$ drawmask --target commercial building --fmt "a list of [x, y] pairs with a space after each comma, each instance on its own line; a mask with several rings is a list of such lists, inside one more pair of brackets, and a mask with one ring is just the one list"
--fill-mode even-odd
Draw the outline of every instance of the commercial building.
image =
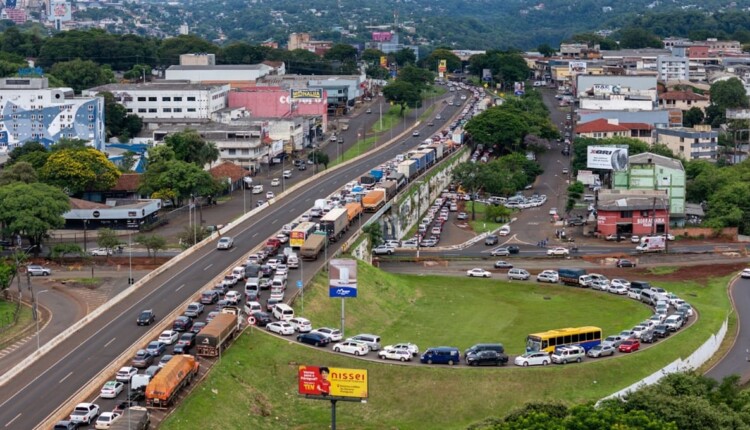
[[628, 236], [632, 235], [643, 236], [654, 234], [663, 234], [667, 232], [668, 228], [667, 224], [669, 219], [668, 204], [668, 197], [666, 191], [656, 190], [600, 190], [597, 199], [597, 232], [601, 235], [605, 236], [614, 234]]
[[300, 98], [293, 98], [290, 90], [279, 87], [264, 86], [231, 91], [228, 95], [228, 107], [233, 108], [244, 108], [251, 117], [287, 119], [298, 117], [306, 118], [311, 125], [311, 129], [307, 130], [307, 134], [314, 136], [322, 134], [327, 130], [328, 118], [328, 103], [327, 92], [323, 89], [321, 98], [310, 97]]
[[677, 225], [684, 225], [686, 188], [686, 178], [684, 169], [680, 160], [648, 152], [630, 156], [628, 170], [613, 172], [613, 190], [652, 190], [664, 192], [668, 195], [670, 220]]
[[657, 67], [659, 80], [666, 82], [684, 80], [690, 80], [690, 61], [689, 57], [685, 56], [664, 55], [657, 58]]
[[[631, 99], [637, 101], [648, 101], [655, 104], [657, 99], [657, 80], [655, 76], [603, 75], [578, 75], [576, 81], [575, 93], [582, 103], [584, 99], [617, 99], [625, 101]], [[643, 110], [649, 110], [653, 109], [653, 104], [650, 109], [640, 109]], [[582, 104], [581, 109], [587, 109]]]
[[287, 48], [290, 51], [298, 49], [306, 50], [314, 53], [320, 56], [324, 55], [332, 46], [334, 42], [328, 41], [322, 41], [312, 40], [309, 33], [291, 33], [289, 36]]
[[52, 145], [62, 138], [82, 139], [98, 150], [103, 150], [106, 137], [104, 127], [104, 101], [103, 97], [88, 96], [76, 97], [71, 88], [49, 88], [47, 77], [15, 77], [0, 79], [0, 153], [8, 151], [27, 142], [36, 141], [48, 146]]
[[327, 110], [329, 114], [342, 115], [348, 112], [348, 110], [354, 106], [356, 100], [363, 96], [366, 85], [366, 76], [364, 75], [317, 75], [313, 76], [303, 75], [268, 75], [260, 79], [257, 83], [257, 87], [273, 87], [282, 88], [286, 90], [293, 89], [321, 89], [325, 91], [326, 95]]
[[682, 126], [682, 118], [681, 111], [673, 111], [661, 109], [646, 111], [605, 110], [584, 110], [580, 109], [575, 112], [579, 123], [584, 123], [603, 118], [606, 119], [617, 119], [621, 123], [644, 123], [655, 127], [660, 126], [668, 127], [669, 126]]
[[207, 85], [216, 84], [228, 84], [233, 88], [251, 87], [255, 85], [256, 81], [267, 75], [283, 75], [285, 72], [283, 61], [278, 68], [264, 63], [246, 65], [173, 65], [166, 69], [165, 74], [166, 80], [181, 81], [185, 81]]
[[186, 54], [181, 54], [179, 58], [180, 65], [187, 66], [213, 66], [216, 64], [215, 59], [215, 54], [211, 53], [190, 53]]
[[599, 139], [617, 137], [625, 137], [638, 139], [650, 145], [653, 141], [652, 132], [654, 128], [652, 125], [645, 123], [635, 123], [621, 122], [617, 119], [598, 119], [584, 123], [578, 123], [575, 127], [575, 133], [577, 137], [582, 137]]
[[126, 200], [107, 200], [106, 204], [70, 198], [71, 210], [62, 215], [65, 220], [65, 228], [78, 229], [93, 229], [104, 227], [115, 229], [119, 228], [138, 229], [140, 225], [152, 223], [158, 219], [158, 212], [162, 206], [162, 201], [158, 199]]
[[719, 154], [718, 141], [719, 134], [718, 130], [712, 130], [710, 125], [696, 125], [691, 128], [682, 127], [664, 128], [657, 128], [655, 134], [657, 143], [666, 145], [674, 154], [689, 160], [697, 159], [716, 160]]

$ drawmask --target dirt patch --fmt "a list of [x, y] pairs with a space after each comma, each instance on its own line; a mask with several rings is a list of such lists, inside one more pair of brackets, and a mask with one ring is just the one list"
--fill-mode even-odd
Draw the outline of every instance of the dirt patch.
[[[119, 256], [105, 257], [95, 257], [91, 259], [69, 258], [61, 260], [51, 260], [40, 258], [36, 259], [32, 259], [31, 263], [36, 264], [40, 264], [51, 268], [53, 271], [62, 269], [68, 271], [81, 270], [85, 270], [93, 266], [100, 268], [105, 267], [128, 266], [131, 261], [128, 256]], [[132, 266], [133, 270], [154, 270], [174, 257], [168, 256], [154, 258], [146, 257], [132, 257]]]
[[673, 272], [665, 274], [655, 274], [650, 272], [648, 268], [604, 268], [588, 271], [591, 272], [600, 273], [610, 278], [617, 278], [636, 279], [660, 281], [693, 281], [701, 283], [710, 278], [720, 277], [736, 273], [748, 266], [746, 262], [738, 262], [729, 264], [697, 264], [686, 266], [675, 267]]

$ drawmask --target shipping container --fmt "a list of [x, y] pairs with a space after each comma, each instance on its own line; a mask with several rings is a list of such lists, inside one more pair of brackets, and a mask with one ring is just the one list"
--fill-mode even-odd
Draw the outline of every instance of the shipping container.
[[413, 160], [408, 160], [401, 162], [398, 166], [398, 172], [406, 176], [407, 179], [413, 179], [417, 175], [418, 171], [418, 163]]
[[349, 224], [348, 212], [346, 208], [335, 208], [328, 212], [321, 220], [320, 225], [321, 229], [325, 232], [331, 242], [337, 241], [345, 232]]
[[345, 205], [348, 215], [348, 220], [350, 224], [360, 217], [363, 211], [362, 203], [357, 202], [352, 202], [354, 203], [349, 203]]
[[377, 181], [375, 177], [370, 174], [366, 174], [366, 175], [361, 176], [359, 181], [362, 185], [366, 186], [370, 186], [374, 185]]
[[321, 234], [316, 233], [309, 236], [305, 243], [302, 247], [300, 251], [300, 255], [303, 259], [310, 260], [316, 260], [320, 252], [324, 247], [327, 241], [327, 235], [320, 233]]
[[387, 180], [391, 181], [396, 182], [398, 190], [399, 189], [400, 189], [407, 184], [407, 176], [402, 173], [398, 172], [394, 172], [390, 174], [389, 174], [387, 178]]
[[[398, 187], [396, 182], [392, 181], [385, 181], [380, 188], [384, 190], [385, 190], [386, 196], [386, 200], [389, 200], [393, 198], [396, 194], [398, 190]], [[376, 190], [378, 189], [377, 187]]]

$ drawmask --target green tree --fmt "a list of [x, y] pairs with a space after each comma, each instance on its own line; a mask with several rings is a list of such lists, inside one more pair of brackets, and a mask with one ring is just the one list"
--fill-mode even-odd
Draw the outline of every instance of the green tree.
[[382, 227], [379, 222], [373, 222], [373, 223], [366, 225], [362, 230], [364, 234], [368, 236], [369, 242], [369, 250], [381, 244], [383, 240], [383, 236]]
[[66, 190], [72, 195], [77, 195], [87, 191], [100, 191], [112, 189], [120, 175], [118, 168], [101, 152], [92, 148], [84, 148], [82, 149], [65, 149], [53, 152], [49, 157], [40, 171], [40, 177], [42, 181]]
[[331, 61], [348, 62], [352, 62], [356, 61], [357, 57], [357, 51], [352, 45], [346, 44], [334, 44], [324, 55], [324, 59]]
[[252, 45], [244, 42], [236, 42], [228, 45], [221, 50], [219, 57], [219, 62], [222, 64], [256, 64], [265, 60], [269, 49], [265, 47]]
[[663, 48], [663, 43], [659, 38], [644, 28], [634, 27], [622, 28], [618, 33], [619, 36], [620, 48], [629, 49], [656, 48]]
[[403, 48], [392, 54], [396, 63], [399, 67], [403, 67], [409, 64], [415, 64], [417, 60], [416, 54], [412, 49], [408, 48]]
[[122, 243], [119, 238], [116, 234], [114, 230], [107, 228], [101, 228], [97, 230], [97, 245], [101, 248], [105, 248], [109, 250], [112, 250], [118, 247]]
[[24, 162], [30, 164], [37, 171], [41, 169], [44, 165], [49, 157], [50, 152], [44, 151], [36, 151], [27, 153], [18, 158], [17, 162]]
[[152, 69], [150, 65], [146, 64], [136, 64], [128, 71], [124, 73], [123, 77], [128, 80], [145, 82], [150, 77], [152, 73]]
[[62, 260], [68, 255], [72, 255], [80, 257], [87, 256], [83, 250], [80, 245], [73, 243], [60, 243], [53, 246], [50, 254], [50, 258], [54, 259], [58, 259], [58, 263], [62, 264]]
[[464, 162], [456, 166], [456, 167], [453, 171], [454, 180], [461, 184], [462, 188], [471, 194], [472, 221], [476, 219], [476, 211], [474, 199], [474, 195], [482, 186], [485, 183], [484, 178], [485, 170], [481, 164], [468, 162]]
[[417, 90], [418, 94], [425, 89], [432, 83], [434, 76], [430, 71], [411, 65], [407, 65], [399, 70], [398, 77], [398, 81], [405, 82], [413, 86]]
[[176, 156], [175, 152], [172, 147], [165, 145], [161, 145], [157, 146], [154, 146], [148, 149], [148, 158], [149, 164], [156, 164], [168, 161], [175, 160]]
[[330, 159], [327, 153], [318, 150], [314, 150], [308, 154], [308, 160], [312, 160], [314, 164], [323, 164], [325, 169], [327, 169], [329, 162], [330, 164]]
[[35, 152], [47, 152], [46, 147], [42, 144], [38, 142], [34, 141], [29, 141], [20, 146], [14, 148], [8, 155], [8, 161], [6, 165], [9, 166], [19, 161], [21, 157], [27, 154]]
[[90, 88], [106, 84], [114, 81], [114, 75], [111, 69], [107, 66], [101, 66], [90, 60], [73, 59], [75, 60], [59, 62], [54, 64], [50, 70], [50, 74], [63, 81], [66, 85], [71, 87], [76, 93], [80, 93], [84, 89]]
[[0, 186], [6, 185], [14, 182], [31, 183], [38, 182], [37, 174], [33, 166], [27, 162], [22, 161], [14, 164], [10, 167], [0, 171]]
[[69, 199], [60, 189], [41, 183], [33, 183], [29, 184], [17, 182], [0, 187], [0, 199], [3, 203], [0, 207], [0, 223], [5, 234], [12, 236], [19, 235], [28, 239], [32, 245], [40, 245], [49, 230], [61, 228], [65, 222], [62, 215], [70, 209]]
[[210, 174], [197, 165], [178, 160], [171, 160], [149, 164], [142, 178], [139, 188], [139, 192], [160, 198], [167, 196], [174, 196], [173, 203], [177, 206], [181, 205], [183, 201], [192, 195], [206, 196], [213, 195], [220, 189], [217, 183]]
[[127, 114], [126, 108], [121, 104], [116, 101], [114, 95], [110, 92], [102, 92], [97, 94], [104, 98], [105, 124], [105, 130], [108, 138], [109, 137], [119, 136], [122, 132], [123, 123]]
[[541, 54], [546, 58], [551, 57], [556, 54], [557, 51], [548, 44], [544, 43], [545, 44], [542, 44], [537, 47], [537, 51]]
[[486, 147], [491, 147], [499, 144], [501, 152], [509, 152], [520, 149], [520, 145], [524, 136], [529, 131], [529, 125], [525, 119], [514, 113], [499, 107], [495, 107], [486, 110], [473, 118], [465, 125], [465, 129], [470, 135], [474, 143], [482, 144]]
[[706, 122], [712, 125], [712, 127], [718, 127], [726, 122], [726, 109], [746, 108], [750, 107], [750, 102], [745, 92], [743, 83], [737, 78], [732, 78], [727, 80], [718, 81], [711, 85], [710, 91], [711, 97], [711, 103], [706, 110]]
[[383, 87], [383, 95], [386, 100], [392, 103], [400, 106], [400, 115], [404, 114], [405, 109], [409, 106], [417, 107], [421, 101], [421, 94], [418, 88], [411, 83], [398, 79]]
[[161, 236], [155, 235], [148, 235], [142, 234], [135, 237], [135, 242], [141, 245], [147, 249], [148, 256], [153, 258], [155, 261], [157, 254], [157, 252], [166, 248], [167, 243], [165, 238]]
[[178, 238], [183, 249], [186, 249], [200, 242], [211, 234], [204, 226], [196, 224], [191, 225], [193, 226], [184, 226], [183, 230], [179, 233]]
[[683, 126], [688, 127], [692, 127], [695, 125], [703, 123], [705, 116], [703, 110], [697, 107], [692, 107], [684, 113], [683, 120]]
[[90, 149], [87, 144], [87, 141], [80, 139], [62, 138], [50, 147], [50, 151], [53, 152], [64, 150], [77, 150]]
[[179, 64], [179, 57], [181, 54], [201, 52], [202, 53], [213, 53], [215, 54], [219, 52], [219, 47], [195, 35], [178, 35], [180, 36], [164, 39], [161, 43], [159, 50], [160, 63], [166, 66]]
[[143, 128], [143, 121], [138, 115], [134, 114], [128, 114], [124, 119], [122, 124], [122, 128], [121, 137], [126, 137], [131, 138], [137, 136]]
[[380, 50], [371, 48], [367, 48], [362, 52], [361, 59], [365, 62], [370, 65], [380, 65], [380, 60], [382, 56], [386, 56], [387, 55]]
[[422, 67], [432, 72], [437, 73], [439, 64], [441, 60], [446, 60], [447, 73], [451, 73], [455, 70], [462, 70], [462, 64], [460, 58], [449, 49], [443, 48], [438, 48], [431, 52], [429, 56], [423, 59], [421, 63]]
[[0, 261], [0, 292], [9, 288], [17, 272], [16, 266], [8, 261], [4, 259]]
[[205, 140], [194, 130], [186, 130], [184, 131], [175, 133], [168, 135], [165, 139], [165, 144], [174, 151], [176, 159], [202, 167], [219, 159], [219, 152], [215, 144]]

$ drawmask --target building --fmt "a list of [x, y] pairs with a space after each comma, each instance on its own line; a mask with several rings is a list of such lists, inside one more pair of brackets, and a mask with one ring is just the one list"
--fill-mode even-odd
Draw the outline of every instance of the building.
[[659, 95], [659, 107], [665, 109], [678, 109], [682, 111], [687, 111], [693, 107], [697, 107], [705, 112], [710, 103], [709, 97], [690, 91], [668, 91]]
[[367, 42], [366, 47], [379, 50], [386, 54], [394, 53], [403, 49], [411, 49], [415, 54], [417, 59], [419, 59], [419, 53], [418, 46], [410, 45], [406, 45], [400, 42], [399, 32], [395, 31], [391, 31], [389, 32], [373, 32], [371, 36], [371, 41]]
[[211, 53], [190, 53], [186, 54], [181, 54], [179, 58], [180, 64], [182, 66], [213, 66], [216, 64], [215, 59], [215, 54]]
[[570, 59], [592, 59], [601, 58], [600, 49], [599, 45], [594, 45], [594, 47], [590, 47], [584, 43], [572, 43], [566, 44], [564, 43], [560, 45], [559, 53], [562, 57]]
[[94, 95], [104, 92], [111, 92], [117, 101], [125, 107], [127, 112], [135, 114], [142, 118], [145, 126], [150, 129], [154, 129], [166, 124], [180, 124], [185, 126], [205, 123], [209, 121], [214, 113], [227, 107], [226, 100], [230, 88], [228, 84], [218, 85], [195, 84], [177, 81], [157, 81], [159, 82], [128, 84], [108, 84], [83, 91], [84, 95]]
[[690, 58], [685, 56], [661, 55], [657, 57], [657, 63], [658, 77], [660, 81], [666, 82], [684, 80], [690, 80]]
[[366, 86], [366, 75], [268, 75], [264, 77], [257, 82], [257, 87], [276, 87], [286, 89], [321, 89], [325, 91], [326, 95], [327, 110], [329, 114], [340, 115], [344, 114], [355, 105], [355, 101], [363, 96]]
[[719, 134], [718, 130], [712, 130], [710, 125], [703, 124], [688, 128], [684, 127], [662, 128], [655, 129], [656, 143], [665, 145], [676, 155], [689, 160], [699, 159], [716, 160], [719, 154], [718, 141]]
[[199, 83], [207, 85], [218, 84], [229, 84], [232, 88], [255, 87], [256, 81], [265, 76], [270, 74], [275, 75], [284, 75], [284, 64], [282, 61], [280, 67], [274, 67], [265, 63], [246, 65], [173, 65], [166, 69], [165, 74], [166, 80], [179, 81], [187, 81], [193, 83]]
[[[580, 109], [576, 111], [579, 124], [585, 123], [599, 119], [616, 119], [621, 123], [643, 123], [648, 124], [654, 127], [661, 126], [665, 127], [670, 126], [670, 112], [666, 110], [636, 111], [612, 110], [586, 110]], [[682, 118], [680, 114], [679, 122], [674, 123], [675, 126], [682, 126]]]
[[317, 55], [322, 56], [332, 47], [333, 43], [332, 41], [320, 41], [312, 40], [309, 33], [291, 33], [289, 37], [287, 49], [291, 51], [293, 50], [300, 49], [306, 50], [314, 53]]
[[605, 236], [614, 234], [622, 236], [645, 236], [653, 234], [665, 234], [668, 228], [667, 223], [669, 218], [668, 197], [666, 191], [656, 190], [599, 190], [596, 207], [597, 215], [597, 232], [601, 235]]
[[65, 220], [65, 228], [74, 229], [96, 229], [102, 227], [115, 229], [119, 228], [138, 229], [141, 225], [155, 222], [158, 218], [158, 212], [162, 207], [162, 201], [158, 199], [124, 200], [107, 200], [106, 204], [70, 198], [71, 210], [62, 215]]
[[73, 90], [69, 88], [49, 88], [47, 77], [17, 77], [0, 79], [0, 152], [6, 152], [27, 142], [36, 141], [48, 147], [62, 138], [81, 139], [100, 151], [104, 149], [105, 138], [104, 113], [104, 98], [89, 96], [75, 97]]
[[621, 122], [617, 119], [599, 119], [584, 123], [578, 123], [575, 127], [575, 136], [582, 137], [600, 139], [606, 138], [619, 137], [635, 138], [649, 144], [653, 143], [652, 132], [655, 127], [646, 123], [637, 123]]
[[230, 193], [234, 191], [234, 190], [243, 188], [247, 180], [246, 178], [250, 176], [250, 172], [246, 169], [238, 165], [228, 161], [226, 161], [212, 168], [208, 171], [214, 179], [227, 182]]
[[655, 190], [667, 193], [669, 201], [669, 213], [671, 221], [679, 225], [684, 225], [686, 188], [686, 178], [684, 169], [680, 160], [647, 152], [630, 156], [628, 170], [614, 171], [613, 190]]
[[[602, 99], [612, 98], [614, 96], [620, 96], [624, 99], [647, 100], [656, 104], [657, 96], [657, 80], [655, 76], [638, 76], [626, 75], [622, 76], [612, 75], [578, 75], [576, 80], [575, 93], [579, 99], [589, 98], [593, 99], [597, 98]], [[582, 110], [587, 108], [581, 106]]]

